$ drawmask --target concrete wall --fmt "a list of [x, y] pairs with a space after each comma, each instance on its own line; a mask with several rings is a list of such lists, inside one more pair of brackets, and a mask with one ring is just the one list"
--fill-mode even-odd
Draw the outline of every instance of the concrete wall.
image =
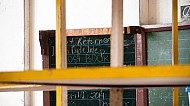
[[[24, 20], [23, 16], [24, 16], [23, 4], [23, 0], [0, 0], [0, 71], [4, 71], [23, 70], [24, 68], [24, 23], [23, 19]], [[0, 92], [0, 106], [23, 106], [24, 104], [24, 92]]]

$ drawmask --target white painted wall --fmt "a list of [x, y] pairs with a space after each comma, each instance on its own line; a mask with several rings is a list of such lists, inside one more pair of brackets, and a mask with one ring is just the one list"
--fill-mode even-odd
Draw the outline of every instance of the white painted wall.
[[180, 2], [181, 7], [182, 6], [186, 5], [190, 5], [190, 0], [179, 0]]
[[[0, 106], [24, 106], [24, 93], [22, 92], [1, 92], [0, 95]], [[40, 106], [39, 104], [38, 106]]]
[[149, 24], [156, 24], [160, 23], [158, 24], [165, 23], [171, 23], [172, 21], [172, 0], [149, 0]]
[[[24, 68], [23, 60], [24, 56], [24, 24], [23, 17], [24, 13], [23, 8], [23, 0], [0, 0], [0, 52], [0, 71], [4, 71], [23, 70]], [[24, 101], [24, 93], [22, 92], [8, 92], [10, 93], [4, 92], [0, 92], [0, 106], [23, 106], [24, 104], [23, 99]]]
[[23, 12], [23, 2], [20, 2], [24, 0], [0, 0], [0, 34], [1, 32], [0, 39], [0, 46], [1, 50], [0, 61], [1, 68], [0, 66], [0, 71], [17, 70], [23, 70], [24, 65], [23, 62], [24, 55], [23, 54], [24, 35], [24, 31]]

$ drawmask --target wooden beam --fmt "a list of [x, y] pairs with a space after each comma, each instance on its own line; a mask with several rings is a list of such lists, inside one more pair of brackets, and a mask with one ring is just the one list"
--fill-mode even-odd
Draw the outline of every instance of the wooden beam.
[[[42, 60], [43, 69], [49, 69], [49, 51], [48, 42], [49, 36], [48, 32], [51, 32], [49, 31], [39, 31], [39, 39], [41, 48], [41, 52], [42, 58], [43, 62]], [[43, 91], [43, 106], [50, 106], [50, 91]], [[56, 30], [52, 31], [54, 36], [55, 38], [55, 31]]]
[[[146, 55], [145, 40], [145, 33], [146, 32], [142, 31], [143, 30], [139, 28], [140, 32], [141, 33], [136, 33], [135, 36], [135, 65], [140, 66], [146, 65]], [[148, 97], [148, 89], [146, 88], [137, 88], [136, 91], [136, 106], [147, 106], [148, 104], [147, 105]]]
[[66, 15], [66, 1], [64, 0], [55, 0], [57, 1], [56, 4], [56, 11], [57, 9], [56, 16], [57, 16], [56, 19], [56, 37], [55, 35], [56, 39], [56, 68], [59, 69], [63, 68], [67, 68], [67, 57], [66, 53], [67, 55], [66, 49], [67, 51], [66, 46], [66, 19], [65, 21]]
[[[111, 45], [111, 57], [110, 55], [111, 61], [111, 67], [119, 67], [123, 66], [124, 50], [124, 44], [123, 27], [123, 0], [112, 0], [112, 28]], [[121, 88], [111, 88], [110, 91], [110, 106], [123, 106], [123, 89]]]
[[123, 66], [123, 56], [124, 46], [123, 42], [124, 44], [123, 28], [123, 0], [112, 0], [112, 27], [111, 44], [111, 67], [119, 67]]
[[[172, 0], [172, 65], [177, 65], [178, 63], [178, 0]], [[179, 96], [178, 98], [179, 94], [178, 96], [179, 92], [179, 88], [175, 87], [174, 89], [173, 87], [173, 106], [178, 106], [179, 104]]]
[[172, 14], [172, 23], [173, 21], [172, 28], [172, 51], [173, 49], [172, 54], [172, 63], [173, 65], [177, 65], [178, 63], [178, 12], [177, 14], [178, 10], [178, 7], [177, 9], [178, 4], [178, 0], [173, 0], [172, 5], [173, 3], [172, 7], [172, 11], [173, 9]]
[[145, 25], [149, 24], [149, 19], [148, 21], [149, 17], [149, 0], [139, 0], [139, 6], [140, 10], [139, 8], [140, 13], [139, 11], [139, 17], [140, 25]]
[[[67, 66], [67, 54], [66, 49], [67, 51], [66, 40], [66, 0], [56, 0], [56, 41], [55, 39], [56, 43], [56, 69], [66, 68]], [[60, 86], [57, 86], [56, 89], [56, 106], [67, 106], [67, 102], [64, 101], [67, 101], [67, 94], [64, 93], [68, 90]]]
[[110, 106], [123, 106], [123, 88], [111, 88], [110, 91]]
[[135, 64], [138, 66], [142, 66], [146, 65], [146, 55], [145, 40], [145, 33], [143, 32], [140, 34], [135, 34]]
[[25, 70], [29, 70], [30, 68], [30, 0], [24, 0], [24, 68]]
[[137, 88], [136, 93], [136, 106], [148, 106], [147, 102], [148, 104], [147, 100], [148, 102], [148, 96], [147, 98], [148, 94], [148, 89], [146, 88]]
[[50, 106], [50, 91], [43, 91], [43, 106]]
[[[30, 51], [31, 47], [31, 42], [30, 44], [31, 39], [30, 34], [31, 36], [30, 32], [31, 34], [31, 1], [29, 0], [24, 0], [24, 70], [30, 70], [31, 66], [30, 61], [31, 61], [30, 57], [31, 49]], [[33, 92], [29, 91], [25, 91], [24, 94], [24, 106], [33, 106]], [[18, 85], [17, 87], [19, 87]]]

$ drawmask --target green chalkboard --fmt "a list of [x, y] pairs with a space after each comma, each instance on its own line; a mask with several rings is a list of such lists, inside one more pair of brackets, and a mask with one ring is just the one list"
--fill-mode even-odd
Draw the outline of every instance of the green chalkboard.
[[[110, 35], [100, 35], [96, 36], [77, 36], [67, 37], [67, 57], [68, 67], [72, 67], [97, 66], [109, 66], [110, 64]], [[134, 65], [135, 63], [135, 48], [134, 39], [133, 35], [125, 35], [124, 38], [124, 65]], [[54, 68], [55, 66], [55, 42], [54, 37], [50, 37], [49, 39], [50, 61], [50, 68]]]
[[[68, 67], [82, 67], [103, 66], [110, 66], [110, 35], [93, 35], [91, 36], [68, 36], [67, 39], [67, 61]], [[109, 106], [109, 90], [107, 89], [100, 89], [96, 90], [69, 90], [68, 93], [68, 105], [71, 106]], [[124, 35], [124, 65], [135, 65], [135, 50], [134, 35]], [[128, 90], [124, 90], [123, 97], [123, 106], [136, 106], [136, 90], [134, 89], [126, 89]], [[55, 68], [55, 55], [56, 57], [55, 48], [55, 39], [54, 37], [50, 37], [48, 41], [49, 45], [49, 61], [50, 59], [49, 67], [51, 68]], [[50, 92], [50, 106], [56, 106], [56, 101], [55, 103], [56, 98], [55, 94], [56, 95], [55, 91], [51, 91], [53, 92]]]
[[[160, 65], [171, 64], [172, 62], [172, 32], [170, 31], [166, 31], [162, 32], [154, 32], [146, 33], [146, 42], [147, 48], [146, 46], [147, 56], [147, 61], [148, 65]], [[149, 106], [173, 106], [172, 102], [173, 100], [172, 88], [152, 88], [150, 89], [149, 90]], [[178, 47], [179, 54], [179, 64], [185, 64], [190, 63], [190, 30], [179, 30], [178, 32], [179, 40], [178, 38], [179, 48]], [[185, 88], [181, 87], [179, 93], [179, 106], [189, 106], [188, 103], [188, 96], [186, 92], [185, 93]]]

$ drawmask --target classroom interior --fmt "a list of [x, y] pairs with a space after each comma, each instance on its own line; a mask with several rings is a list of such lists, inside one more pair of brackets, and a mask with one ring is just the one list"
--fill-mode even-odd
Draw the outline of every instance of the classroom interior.
[[0, 0], [0, 25], [1, 29], [0, 44], [1, 51], [0, 68], [0, 106], [189, 106], [190, 86], [190, 0], [95, 0], [16, 0]]

